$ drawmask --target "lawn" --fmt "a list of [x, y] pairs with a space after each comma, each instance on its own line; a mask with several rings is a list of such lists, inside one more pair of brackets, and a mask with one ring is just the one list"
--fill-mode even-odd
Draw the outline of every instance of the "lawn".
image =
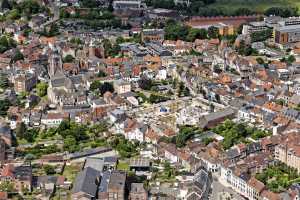
[[261, 13], [265, 10], [271, 7], [298, 7], [300, 11], [300, 1], [298, 0], [217, 0], [217, 2], [210, 5], [211, 8], [223, 8], [227, 10], [233, 10], [239, 8], [249, 8], [256, 11]]
[[127, 162], [121, 161], [120, 161], [117, 166], [117, 169], [120, 170], [125, 171], [129, 171], [129, 164]]

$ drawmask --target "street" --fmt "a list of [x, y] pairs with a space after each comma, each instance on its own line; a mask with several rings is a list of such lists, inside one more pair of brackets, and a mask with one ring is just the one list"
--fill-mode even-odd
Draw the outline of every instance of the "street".
[[212, 192], [210, 198], [212, 200], [219, 200], [218, 197], [219, 197], [219, 193], [223, 192], [227, 192], [230, 193], [232, 198], [230, 199], [234, 200], [232, 199], [239, 200], [243, 200], [244, 198], [237, 193], [231, 189], [222, 185], [222, 184], [218, 182], [216, 178], [214, 176], [213, 181], [212, 188]]

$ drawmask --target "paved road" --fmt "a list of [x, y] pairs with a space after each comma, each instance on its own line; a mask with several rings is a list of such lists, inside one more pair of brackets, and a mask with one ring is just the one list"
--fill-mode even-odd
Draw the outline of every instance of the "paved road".
[[220, 183], [214, 179], [213, 182], [212, 187], [212, 191], [211, 195], [210, 200], [219, 200], [218, 197], [219, 193], [224, 192], [222, 191], [232, 194], [232, 199], [241, 200], [245, 199], [237, 193], [231, 189], [227, 187], [224, 186]]

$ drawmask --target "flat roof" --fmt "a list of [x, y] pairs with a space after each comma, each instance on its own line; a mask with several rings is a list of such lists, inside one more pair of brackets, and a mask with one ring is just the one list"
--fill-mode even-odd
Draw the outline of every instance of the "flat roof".
[[300, 33], [300, 25], [288, 25], [290, 26], [286, 26], [280, 27], [276, 29], [277, 31], [286, 32], [292, 32], [299, 31]]

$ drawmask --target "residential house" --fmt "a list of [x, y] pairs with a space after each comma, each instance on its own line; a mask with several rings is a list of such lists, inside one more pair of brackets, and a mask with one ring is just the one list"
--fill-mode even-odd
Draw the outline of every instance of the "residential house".
[[300, 147], [299, 142], [300, 142], [295, 135], [289, 135], [289, 136], [286, 140], [281, 142], [279, 145], [275, 146], [275, 158], [280, 161], [291, 167], [295, 168], [296, 169], [300, 172]]
[[188, 193], [184, 199], [187, 200], [195, 200], [193, 199], [201, 200], [205, 200], [209, 198], [209, 195], [211, 191], [212, 178], [211, 174], [203, 169], [200, 169], [199, 171], [195, 173], [192, 184], [191, 185], [188, 190]]
[[127, 138], [129, 140], [136, 140], [140, 142], [144, 142], [145, 140], [145, 134], [148, 128], [147, 126], [137, 122], [136, 120], [133, 120], [129, 118], [127, 118], [124, 123], [124, 132], [125, 138]]
[[28, 92], [32, 89], [34, 88], [37, 83], [37, 77], [33, 74], [26, 73], [25, 75], [17, 75], [14, 79], [14, 88], [17, 93]]
[[122, 80], [116, 80], [118, 81], [114, 81], [114, 89], [117, 93], [118, 94], [123, 94], [131, 91], [131, 84], [128, 82], [126, 82]]
[[125, 172], [117, 171], [113, 171], [110, 176], [110, 178], [108, 184], [108, 200], [125, 200], [125, 190], [126, 174]]
[[8, 164], [2, 167], [0, 174], [0, 182], [5, 181], [9, 181], [13, 183], [15, 188], [18, 192], [21, 192], [25, 190], [23, 189], [27, 189], [29, 191], [33, 190], [32, 189], [32, 167], [28, 165], [25, 165], [15, 166], [12, 164]]
[[148, 198], [148, 193], [145, 189], [143, 183], [133, 183], [132, 182], [130, 191], [129, 196], [129, 200], [147, 200]]
[[159, 144], [162, 148], [163, 154], [164, 158], [168, 160], [171, 163], [178, 163], [179, 161], [179, 159], [177, 149], [175, 144], [171, 144], [159, 143]]
[[143, 42], [155, 41], [162, 42], [164, 38], [164, 31], [161, 29], [143, 29], [141, 33], [141, 38]]

